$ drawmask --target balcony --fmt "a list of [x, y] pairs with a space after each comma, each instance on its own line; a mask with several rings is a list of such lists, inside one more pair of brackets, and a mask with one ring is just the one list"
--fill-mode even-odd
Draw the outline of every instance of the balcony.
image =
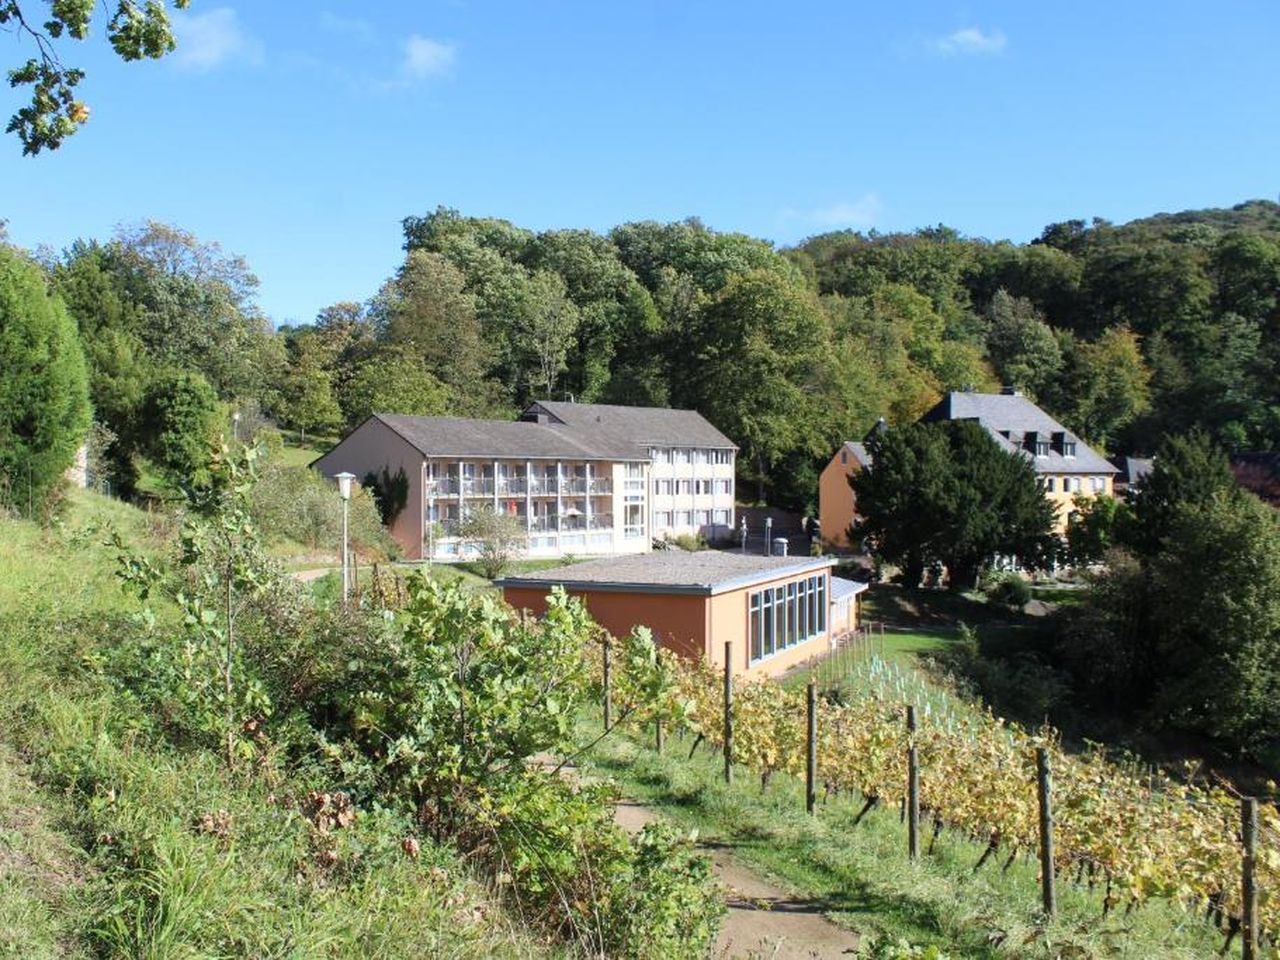
[[497, 488], [499, 496], [524, 495], [527, 487], [525, 479], [522, 477], [518, 478], [500, 478], [497, 484]]
[[469, 497], [487, 496], [491, 497], [494, 493], [494, 481], [490, 478], [480, 478], [474, 479], [464, 480], [462, 484], [463, 495]]
[[613, 529], [613, 514], [594, 514], [589, 518], [588, 529], [595, 531]]
[[536, 496], [554, 496], [557, 492], [555, 479], [546, 477], [535, 477], [530, 479], [529, 484], [529, 492]]
[[558, 529], [557, 524], [557, 517], [554, 515], [545, 515], [543, 516], [535, 516], [530, 520], [529, 527], [530, 533], [549, 533], [554, 532]]
[[583, 477], [566, 477], [562, 479], [561, 488], [562, 495], [584, 495], [587, 491], [587, 480]]
[[598, 478], [590, 480], [588, 492], [594, 495], [608, 495], [612, 493], [612, 483], [611, 479], [603, 478]]
[[456, 496], [458, 492], [457, 480], [447, 479], [427, 480], [425, 489], [428, 496]]

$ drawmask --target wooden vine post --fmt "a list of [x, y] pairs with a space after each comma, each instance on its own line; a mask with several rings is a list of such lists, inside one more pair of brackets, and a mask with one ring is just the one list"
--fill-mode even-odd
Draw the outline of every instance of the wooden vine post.
[[1256, 854], [1258, 811], [1256, 798], [1242, 798], [1241, 813], [1241, 836], [1243, 848], [1242, 865], [1242, 960], [1256, 960], [1259, 955], [1258, 902], [1256, 883]]
[[733, 694], [732, 641], [726, 641], [724, 645], [724, 668], [723, 691], [724, 698], [723, 731], [724, 780], [727, 784], [731, 784], [733, 777], [732, 765], [733, 747], [733, 721], [732, 714]]
[[1057, 903], [1056, 896], [1053, 827], [1051, 796], [1051, 776], [1048, 751], [1045, 747], [1039, 747], [1036, 752], [1037, 779], [1039, 810], [1040, 856], [1043, 910], [1047, 918], [1052, 919], [1056, 914]]
[[807, 755], [806, 778], [806, 811], [811, 815], [815, 813], [817, 778], [817, 702], [816, 681], [810, 680], [807, 689]]
[[603, 658], [603, 691], [602, 695], [603, 703], [603, 721], [606, 732], [611, 726], [611, 645], [609, 640], [606, 636], [602, 646]]
[[664, 746], [664, 737], [663, 724], [661, 718], [655, 718], [655, 749], [657, 753], [662, 754]]
[[919, 761], [915, 735], [917, 728], [916, 708], [910, 704], [907, 708], [907, 727], [909, 735], [908, 760], [908, 823], [909, 857], [913, 860], [918, 859], [920, 854], [919, 823], [920, 800], [919, 795]]

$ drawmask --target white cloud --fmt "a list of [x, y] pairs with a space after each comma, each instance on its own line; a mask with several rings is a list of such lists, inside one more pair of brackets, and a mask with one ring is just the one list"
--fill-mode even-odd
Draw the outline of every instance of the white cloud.
[[218, 7], [199, 14], [189, 14], [176, 10], [171, 14], [177, 45], [172, 61], [181, 68], [195, 72], [208, 72], [228, 62], [241, 61], [256, 64], [263, 60], [262, 43], [245, 30], [239, 21], [236, 11], [229, 7]]
[[1003, 32], [997, 29], [985, 31], [977, 27], [966, 27], [933, 41], [932, 46], [937, 53], [944, 55], [988, 56], [1002, 54], [1007, 44], [1007, 39]]
[[782, 210], [781, 215], [782, 220], [797, 221], [825, 228], [870, 228], [876, 224], [883, 206], [878, 194], [870, 192], [853, 201], [839, 201], [826, 206], [804, 210], [789, 208]]
[[421, 80], [451, 74], [456, 60], [456, 47], [452, 44], [413, 34], [404, 42], [404, 55], [401, 65], [401, 74], [411, 80]]
[[370, 21], [364, 19], [343, 17], [328, 11], [324, 11], [320, 15], [319, 23], [322, 30], [335, 35], [365, 43], [372, 42], [376, 36], [376, 29]]

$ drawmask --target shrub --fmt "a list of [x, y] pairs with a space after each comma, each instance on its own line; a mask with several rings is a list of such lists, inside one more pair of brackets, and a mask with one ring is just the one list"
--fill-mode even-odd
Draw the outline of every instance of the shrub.
[[1032, 598], [1031, 585], [1018, 574], [1010, 572], [1002, 572], [990, 575], [983, 587], [989, 601], [1014, 611], [1021, 611]]
[[77, 332], [61, 301], [49, 295], [40, 268], [13, 249], [0, 243], [0, 495], [0, 508], [15, 507], [28, 514], [41, 514], [51, 495], [58, 487], [91, 423], [86, 367]]
[[683, 533], [667, 538], [667, 542], [683, 550], [690, 552], [695, 552], [707, 549], [708, 545], [707, 541], [704, 535], [700, 533], [694, 534]]
[[140, 415], [140, 433], [144, 438], [143, 452], [160, 468], [173, 486], [183, 488], [204, 482], [210, 444], [216, 435], [220, 424], [217, 397], [207, 380], [199, 373], [170, 369], [159, 372], [147, 388]]
[[[314, 549], [338, 551], [341, 538], [342, 503], [333, 484], [307, 467], [272, 464], [264, 469], [250, 496], [252, 514], [267, 540], [291, 539]], [[391, 557], [398, 554], [398, 547], [383, 527], [375, 501], [366, 488], [354, 485], [348, 507], [349, 539], [355, 551], [380, 557]]]
[[460, 531], [464, 543], [475, 547], [481, 572], [487, 579], [495, 579], [501, 575], [525, 541], [526, 533], [524, 526], [514, 517], [486, 507], [476, 511], [465, 518]]

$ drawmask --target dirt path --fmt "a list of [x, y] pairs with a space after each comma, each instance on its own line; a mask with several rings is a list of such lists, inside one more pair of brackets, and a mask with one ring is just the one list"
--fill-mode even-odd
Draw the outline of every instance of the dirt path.
[[[859, 939], [857, 934], [836, 925], [826, 918], [817, 904], [794, 896], [764, 880], [720, 847], [703, 847], [704, 852], [711, 858], [716, 876], [726, 888], [728, 910], [716, 946], [717, 955], [724, 957], [757, 957], [784, 960], [847, 958], [856, 955]], [[644, 806], [625, 800], [617, 804], [615, 820], [629, 832], [637, 832], [645, 825], [660, 819], [659, 815]]]
[[317, 580], [329, 573], [337, 571], [338, 568], [327, 567], [293, 571], [289, 574], [294, 578], [303, 583], [308, 583]]

